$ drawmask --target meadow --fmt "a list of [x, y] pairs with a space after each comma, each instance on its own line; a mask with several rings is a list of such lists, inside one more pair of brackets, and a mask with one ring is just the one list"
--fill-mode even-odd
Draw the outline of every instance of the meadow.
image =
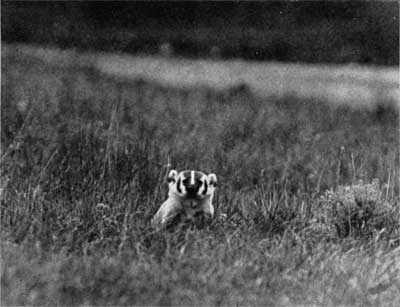
[[[1, 131], [1, 305], [104, 305], [329, 305], [398, 306], [400, 302], [399, 114], [398, 105], [392, 103], [383, 90], [368, 107], [358, 104], [335, 104], [321, 98], [299, 96], [289, 91], [279, 95], [260, 95], [244, 82], [222, 88], [205, 85], [179, 87], [154, 80], [120, 77], [104, 73], [91, 63], [58, 65], [19, 53], [2, 52]], [[170, 231], [154, 232], [148, 222], [166, 196], [165, 175], [171, 167], [177, 169], [197, 169], [218, 174], [219, 182], [215, 203], [217, 216], [211, 224], [202, 229], [183, 224]]]
[[256, 96], [275, 96], [279, 98], [290, 94], [302, 99], [319, 99], [331, 104], [347, 104], [369, 108], [378, 102], [393, 103], [399, 103], [400, 90], [398, 86], [399, 72], [397, 66], [362, 66], [355, 63], [338, 65], [326, 64], [311, 64], [276, 62], [272, 61], [268, 62], [244, 61], [240, 59], [230, 60], [191, 59], [167, 56], [161, 52], [157, 55], [149, 56], [145, 54], [133, 55], [125, 53], [84, 52], [77, 49], [60, 49], [56, 47], [21, 44], [5, 44], [2, 48], [3, 53], [39, 61], [52, 66], [63, 67], [90, 68], [109, 76], [131, 80], [140, 78], [176, 88], [189, 90], [194, 87], [210, 87], [219, 91], [232, 87], [246, 85]]

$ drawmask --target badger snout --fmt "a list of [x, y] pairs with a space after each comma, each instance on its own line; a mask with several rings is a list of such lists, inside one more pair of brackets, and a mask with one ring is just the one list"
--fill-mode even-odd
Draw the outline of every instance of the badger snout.
[[193, 198], [197, 197], [198, 187], [199, 186], [193, 185], [188, 185], [187, 187], [186, 185], [186, 190], [189, 197], [193, 197]]

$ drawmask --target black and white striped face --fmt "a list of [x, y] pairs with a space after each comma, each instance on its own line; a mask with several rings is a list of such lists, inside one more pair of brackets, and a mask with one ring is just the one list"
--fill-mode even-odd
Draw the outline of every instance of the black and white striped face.
[[213, 195], [215, 188], [217, 184], [217, 178], [215, 174], [211, 174], [207, 175], [202, 172], [198, 171], [190, 170], [183, 171], [179, 173], [175, 170], [171, 170], [168, 176], [169, 189], [180, 196], [185, 198], [192, 199], [202, 199], [208, 196]]

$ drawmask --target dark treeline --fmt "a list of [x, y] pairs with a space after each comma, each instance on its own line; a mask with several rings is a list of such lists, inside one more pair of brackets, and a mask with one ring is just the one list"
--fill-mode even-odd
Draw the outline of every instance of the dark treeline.
[[1, 32], [3, 41], [39, 43], [67, 48], [74, 47], [85, 50], [98, 50], [153, 54], [160, 53], [191, 57], [208, 57], [231, 58], [238, 57], [247, 59], [313, 62], [332, 62], [336, 63], [351, 62], [391, 65], [398, 65], [399, 45], [399, 25], [398, 21], [399, 9], [397, 2], [229, 2], [65, 2], [18, 2], [2, 1], [1, 7], [2, 11]]

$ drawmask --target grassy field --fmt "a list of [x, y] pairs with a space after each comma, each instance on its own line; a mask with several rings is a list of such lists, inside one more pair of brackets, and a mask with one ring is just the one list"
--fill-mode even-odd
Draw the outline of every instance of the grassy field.
[[253, 93], [259, 96], [274, 96], [280, 99], [290, 93], [301, 99], [312, 99], [323, 100], [332, 104], [342, 104], [366, 107], [374, 107], [377, 102], [391, 104], [400, 104], [399, 75], [398, 67], [346, 65], [306, 64], [300, 64], [276, 62], [255, 62], [239, 60], [226, 61], [218, 60], [193, 60], [181, 58], [167, 58], [160, 55], [156, 56], [133, 56], [122, 53], [87, 53], [74, 50], [64, 50], [19, 44], [2, 46], [2, 53], [25, 57], [59, 67], [74, 67], [93, 68], [106, 75], [130, 80], [140, 78], [164, 84], [168, 86], [188, 90], [194, 87], [211, 87], [215, 89], [222, 90], [245, 83]]
[[[278, 96], [258, 96], [246, 84], [219, 89], [205, 86], [182, 88], [142, 79], [130, 80], [103, 74], [89, 65], [57, 65], [6, 52], [2, 56], [1, 128], [1, 305], [321, 305], [398, 306], [400, 286], [399, 109], [382, 98], [369, 107], [329, 103], [322, 99], [300, 97], [289, 93]], [[168, 161], [176, 169], [192, 168], [217, 173], [220, 183], [215, 201], [218, 217], [204, 229], [181, 225], [172, 231], [156, 233], [150, 228], [149, 220], [166, 196], [165, 176], [168, 170]]]

